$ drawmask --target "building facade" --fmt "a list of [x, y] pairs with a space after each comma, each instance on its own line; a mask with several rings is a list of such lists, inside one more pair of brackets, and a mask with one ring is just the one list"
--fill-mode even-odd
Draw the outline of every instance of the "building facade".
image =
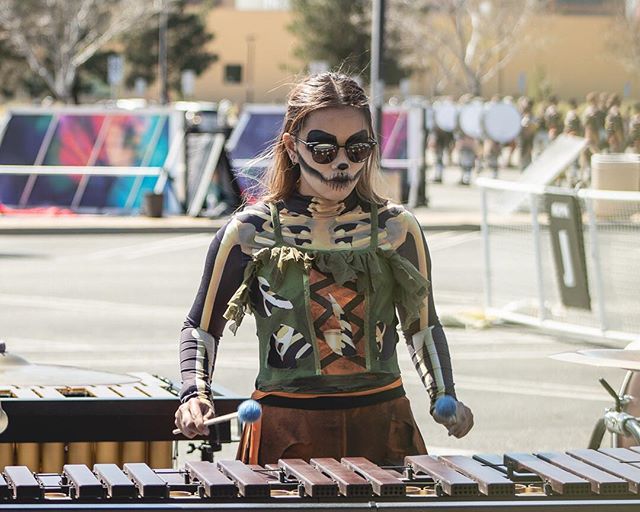
[[[623, 0], [554, 0], [549, 3], [547, 9], [530, 23], [530, 42], [521, 47], [510, 62], [491, 80], [483, 85], [483, 95], [488, 96], [495, 94], [512, 95], [530, 94], [538, 87], [544, 86], [562, 99], [581, 98], [590, 91], [616, 92], [627, 98], [640, 98], [640, 77], [624, 68], [609, 50], [608, 34], [615, 33], [617, 14], [625, 4]], [[283, 103], [292, 82], [307, 69], [307, 64], [296, 59], [293, 53], [295, 38], [287, 28], [293, 21], [288, 0], [221, 0], [207, 15], [207, 28], [216, 35], [210, 49], [218, 55], [218, 61], [196, 80], [193, 99], [215, 101], [225, 98], [237, 103]], [[409, 81], [411, 94], [428, 95], [432, 92], [429, 75], [417, 73]], [[632, 0], [626, 3], [628, 10], [637, 11], [637, 5]], [[466, 91], [451, 90], [443, 92], [456, 95]], [[388, 94], [398, 94], [398, 90], [389, 89]]]

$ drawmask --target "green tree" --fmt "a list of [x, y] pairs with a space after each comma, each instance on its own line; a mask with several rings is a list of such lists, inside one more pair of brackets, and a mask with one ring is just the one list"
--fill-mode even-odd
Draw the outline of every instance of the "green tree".
[[[298, 43], [294, 51], [295, 56], [304, 61], [326, 61], [332, 69], [340, 68], [344, 72], [361, 75], [364, 80], [368, 81], [369, 75], [371, 40], [371, 0], [292, 0], [291, 5], [294, 20], [288, 28], [297, 38]], [[386, 83], [395, 84], [408, 75], [409, 70], [399, 65], [398, 52], [395, 44], [397, 40], [396, 31], [387, 29], [385, 36], [385, 51], [383, 63], [383, 75]]]
[[[219, 58], [205, 48], [214, 39], [214, 35], [208, 32], [201, 14], [186, 9], [186, 1], [182, 0], [168, 16], [167, 39], [168, 79], [170, 89], [180, 94], [181, 90], [181, 75], [184, 70], [193, 70], [198, 77], [213, 63]], [[125, 41], [125, 58], [128, 69], [125, 82], [128, 87], [133, 87], [137, 78], [143, 78], [148, 84], [152, 84], [158, 77], [157, 71], [159, 47], [157, 17], [154, 24], [149, 24], [146, 29]]]

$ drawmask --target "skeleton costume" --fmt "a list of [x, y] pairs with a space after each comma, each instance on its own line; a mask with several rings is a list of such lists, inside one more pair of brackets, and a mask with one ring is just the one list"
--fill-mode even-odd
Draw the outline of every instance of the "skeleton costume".
[[450, 358], [446, 338], [435, 311], [430, 282], [430, 258], [422, 230], [413, 215], [397, 204], [376, 205], [361, 199], [354, 190], [344, 201], [336, 203], [298, 194], [278, 203], [258, 203], [238, 213], [218, 232], [209, 250], [200, 287], [181, 334], [182, 401], [195, 397], [210, 401], [210, 382], [217, 346], [227, 319], [233, 331], [248, 311], [255, 316], [260, 357], [254, 397], [264, 407], [260, 422], [245, 426], [238, 457], [249, 463], [272, 463], [281, 458], [364, 456], [377, 463], [400, 463], [405, 455], [427, 452], [412, 414], [401, 381], [396, 352], [399, 323], [414, 364], [430, 396], [432, 409], [436, 399], [445, 394], [455, 397]]

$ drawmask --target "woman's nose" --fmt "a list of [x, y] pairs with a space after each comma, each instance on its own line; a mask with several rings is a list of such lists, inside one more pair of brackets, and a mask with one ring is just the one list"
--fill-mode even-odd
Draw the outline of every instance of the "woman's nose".
[[346, 171], [349, 167], [349, 163], [345, 148], [341, 147], [338, 152], [333, 163], [333, 168], [342, 171]]

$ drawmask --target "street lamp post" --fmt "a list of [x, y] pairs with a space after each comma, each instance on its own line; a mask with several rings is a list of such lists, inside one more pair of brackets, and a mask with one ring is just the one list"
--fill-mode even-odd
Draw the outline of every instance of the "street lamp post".
[[247, 53], [246, 76], [247, 83], [246, 96], [246, 102], [249, 103], [253, 102], [254, 98], [254, 78], [255, 52], [255, 37], [252, 33], [246, 36], [247, 46]]
[[160, 77], [160, 98], [161, 104], [168, 104], [169, 100], [168, 85], [168, 68], [167, 45], [167, 37], [168, 15], [166, 7], [166, 2], [163, 0], [162, 7], [159, 17], [159, 50], [158, 54]]
[[382, 120], [382, 106], [384, 98], [383, 66], [384, 40], [384, 24], [385, 0], [373, 0], [372, 32], [371, 47], [371, 73], [370, 77], [371, 89], [371, 98], [373, 109], [373, 126], [376, 137], [380, 140]]

